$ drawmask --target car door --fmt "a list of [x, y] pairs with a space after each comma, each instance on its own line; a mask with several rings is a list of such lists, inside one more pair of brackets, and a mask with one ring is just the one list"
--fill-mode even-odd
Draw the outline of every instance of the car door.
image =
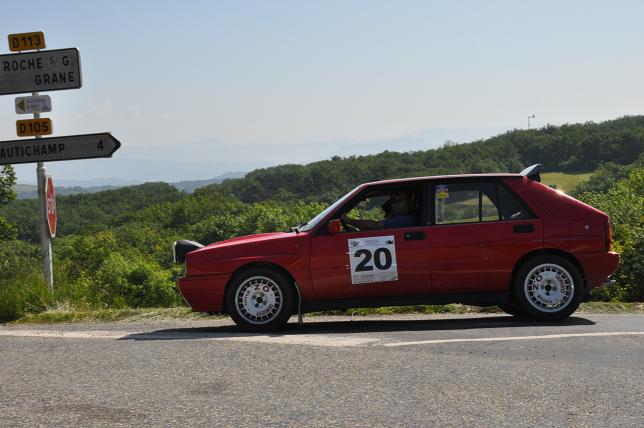
[[418, 226], [374, 231], [340, 233], [333, 235], [319, 235], [312, 238], [310, 258], [310, 272], [316, 298], [323, 300], [332, 299], [366, 298], [422, 294], [429, 293], [429, 265], [427, 261], [426, 228]]
[[428, 196], [431, 222], [427, 235], [428, 254], [431, 272], [431, 293], [449, 293], [472, 292], [481, 291], [481, 250], [482, 236], [480, 226], [480, 213], [479, 207], [480, 191], [478, 183], [465, 183], [446, 180], [434, 182], [430, 187]]
[[533, 250], [543, 248], [543, 229], [542, 220], [537, 217], [518, 196], [505, 187], [502, 183], [498, 182], [489, 198], [490, 203], [487, 212], [489, 220], [498, 211], [498, 220], [481, 223], [482, 245], [482, 258], [481, 287], [487, 291], [499, 291], [508, 290], [511, 284], [513, 270], [521, 257]]
[[335, 234], [327, 234], [325, 228], [312, 238], [310, 257], [310, 273], [316, 297], [321, 300], [368, 298], [409, 295], [428, 294], [430, 275], [427, 257], [427, 233], [424, 216], [423, 188], [420, 183], [416, 188], [421, 199], [415, 207], [419, 215], [415, 225], [395, 228], [386, 228], [368, 231], [348, 231]]

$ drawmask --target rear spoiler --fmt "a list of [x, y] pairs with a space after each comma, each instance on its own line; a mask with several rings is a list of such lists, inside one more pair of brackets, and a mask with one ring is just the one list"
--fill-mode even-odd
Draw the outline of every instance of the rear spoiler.
[[520, 174], [521, 176], [525, 176], [529, 179], [539, 182], [541, 181], [540, 173], [542, 168], [542, 164], [534, 164], [524, 169]]

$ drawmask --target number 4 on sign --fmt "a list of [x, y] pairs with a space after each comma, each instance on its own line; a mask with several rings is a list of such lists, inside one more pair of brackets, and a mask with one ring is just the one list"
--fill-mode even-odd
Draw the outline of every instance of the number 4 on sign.
[[101, 150], [104, 150], [103, 144], [103, 140], [99, 140], [98, 145], [97, 143], [97, 148]]

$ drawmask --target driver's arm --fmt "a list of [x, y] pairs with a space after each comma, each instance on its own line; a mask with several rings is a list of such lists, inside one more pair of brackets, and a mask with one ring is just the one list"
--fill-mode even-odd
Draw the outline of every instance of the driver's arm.
[[383, 222], [378, 220], [356, 219], [350, 219], [344, 214], [341, 219], [343, 223], [345, 223], [356, 228], [360, 230], [374, 230], [383, 228]]

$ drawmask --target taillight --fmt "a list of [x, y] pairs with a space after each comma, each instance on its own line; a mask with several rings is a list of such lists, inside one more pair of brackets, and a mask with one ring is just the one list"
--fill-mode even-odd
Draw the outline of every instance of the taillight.
[[607, 219], [605, 225], [605, 251], [610, 251], [611, 249], [612, 235], [612, 231], [609, 219]]

